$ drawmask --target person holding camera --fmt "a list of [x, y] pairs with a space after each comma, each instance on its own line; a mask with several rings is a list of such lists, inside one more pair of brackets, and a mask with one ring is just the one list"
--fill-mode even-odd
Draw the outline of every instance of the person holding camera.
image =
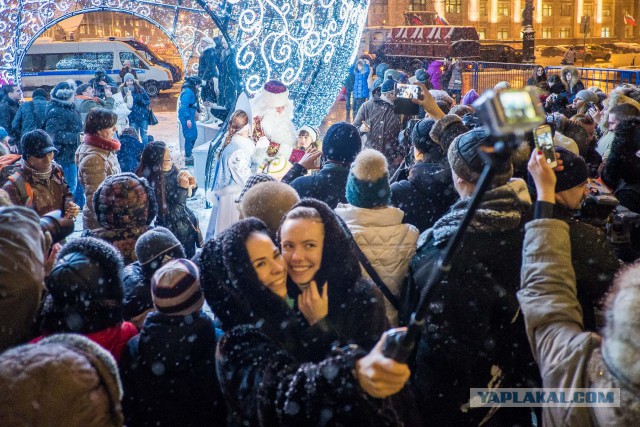
[[[418, 404], [424, 418], [436, 425], [458, 426], [477, 425], [484, 419], [496, 425], [531, 425], [531, 416], [527, 408], [502, 408], [494, 413], [487, 408], [470, 408], [469, 389], [473, 387], [489, 387], [498, 384], [502, 387], [531, 387], [538, 382], [535, 364], [527, 344], [524, 326], [516, 298], [520, 272], [523, 230], [531, 205], [526, 183], [520, 179], [512, 179], [513, 167], [510, 157], [497, 162], [493, 179], [468, 228], [467, 234], [450, 262], [451, 268], [445, 281], [436, 284], [429, 294], [427, 320], [417, 346], [413, 384]], [[410, 264], [409, 279], [404, 292], [401, 320], [406, 323], [414, 311], [430, 275], [467, 211], [485, 162], [478, 152], [491, 145], [490, 132], [486, 127], [478, 127], [455, 138], [449, 147], [448, 156], [454, 186], [460, 198], [441, 219], [419, 237], [416, 254]]]
[[[582, 306], [584, 326], [586, 330], [598, 331], [598, 323], [596, 313], [599, 309], [603, 298], [609, 289], [616, 271], [620, 268], [620, 263], [606, 237], [602, 231], [584, 221], [575, 218], [588, 192], [587, 183], [589, 176], [589, 169], [583, 158], [561, 147], [554, 147], [558, 158], [562, 161], [563, 169], [556, 172], [555, 199], [553, 218], [562, 220], [569, 224], [569, 231], [571, 243], [572, 264], [576, 274], [577, 296]], [[530, 177], [530, 186], [536, 185]]]
[[9, 176], [2, 189], [6, 191], [14, 205], [25, 206], [33, 209], [41, 216], [55, 210], [62, 210], [68, 218], [75, 218], [79, 213], [79, 207], [75, 203], [61, 167], [53, 161], [54, 156], [58, 151], [55, 147], [50, 136], [44, 131], [38, 129], [27, 133], [22, 137], [21, 142], [23, 153], [23, 157], [18, 168]]
[[522, 288], [517, 295], [525, 321], [527, 335], [541, 374], [543, 387], [557, 389], [598, 388], [619, 389], [619, 405], [607, 407], [603, 405], [575, 405], [558, 407], [542, 406], [542, 425], [602, 426], [607, 425], [631, 426], [640, 424], [640, 400], [638, 393], [640, 382], [637, 365], [640, 337], [637, 326], [640, 321], [640, 312], [637, 308], [640, 300], [640, 265], [636, 264], [619, 273], [614, 280], [613, 290], [607, 298], [605, 313], [606, 323], [600, 334], [585, 331], [579, 303], [576, 294], [576, 278], [573, 268], [570, 229], [566, 222], [552, 218], [556, 199], [556, 176], [540, 150], [532, 154], [528, 167], [536, 187], [537, 195], [534, 220], [526, 225], [522, 270]]
[[398, 144], [398, 136], [403, 127], [400, 116], [394, 112], [394, 102], [396, 98], [395, 91], [395, 87], [396, 81], [391, 78], [388, 78], [382, 83], [380, 99], [366, 101], [358, 111], [353, 123], [355, 127], [359, 129], [361, 135], [365, 136], [364, 148], [372, 148], [383, 153], [387, 159], [389, 166], [389, 172], [391, 176], [402, 162], [407, 150]]
[[94, 90], [94, 96], [104, 101], [107, 98], [106, 93], [106, 89], [117, 85], [115, 81], [107, 74], [104, 68], [98, 68], [95, 72], [94, 78], [90, 79], [88, 84], [92, 86]]

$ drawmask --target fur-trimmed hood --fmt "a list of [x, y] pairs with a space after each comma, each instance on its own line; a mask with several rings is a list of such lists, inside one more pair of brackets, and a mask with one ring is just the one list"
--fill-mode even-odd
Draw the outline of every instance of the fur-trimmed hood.
[[454, 114], [447, 114], [434, 124], [429, 134], [432, 140], [441, 146], [443, 153], [447, 153], [451, 142], [458, 136], [468, 131], [469, 130], [462, 122], [461, 118]]
[[[561, 75], [560, 77], [562, 82], [566, 89], [570, 91], [580, 79], [580, 72], [577, 67], [568, 65], [561, 68]], [[569, 81], [566, 80], [566, 75], [569, 71], [571, 74], [571, 80]]]
[[634, 99], [626, 95], [625, 94], [625, 88], [616, 88], [611, 92], [609, 96], [605, 101], [607, 105], [607, 108], [605, 108], [603, 116], [600, 125], [604, 129], [608, 130], [608, 121], [609, 111], [615, 106], [619, 104], [626, 103], [633, 105], [640, 110], [640, 103]]
[[75, 105], [73, 99], [71, 100], [63, 100], [55, 98], [51, 98], [47, 109], [48, 110], [55, 107], [59, 107], [71, 109], [75, 109]]

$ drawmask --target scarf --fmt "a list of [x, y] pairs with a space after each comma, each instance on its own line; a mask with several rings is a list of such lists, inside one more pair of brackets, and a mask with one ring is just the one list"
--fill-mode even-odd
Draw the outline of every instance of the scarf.
[[[524, 180], [516, 178], [501, 186], [486, 192], [468, 227], [467, 233], [486, 233], [513, 230], [519, 226], [524, 212], [528, 210], [532, 203]], [[457, 201], [444, 216], [437, 221], [433, 227], [423, 232], [418, 241], [417, 245], [418, 249], [433, 237], [435, 246], [445, 242], [454, 234], [467, 211], [471, 198], [465, 198]]]
[[53, 169], [53, 162], [50, 166], [49, 170], [45, 172], [39, 171], [31, 167], [26, 160], [22, 159], [21, 162], [21, 166], [31, 174], [34, 181], [40, 181], [45, 183], [48, 188], [49, 186], [51, 177]]
[[116, 151], [120, 150], [121, 145], [119, 141], [113, 139], [107, 140], [97, 135], [93, 134], [85, 134], [83, 140], [84, 144], [98, 148], [109, 151]]

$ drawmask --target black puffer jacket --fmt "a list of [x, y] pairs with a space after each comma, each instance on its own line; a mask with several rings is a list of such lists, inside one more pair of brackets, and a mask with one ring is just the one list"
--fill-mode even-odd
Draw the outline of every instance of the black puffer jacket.
[[391, 185], [392, 194], [391, 198], [393, 206], [397, 207], [405, 212], [403, 223], [415, 225], [421, 233], [431, 227], [449, 208], [458, 198], [452, 180], [450, 167], [446, 163], [438, 162], [417, 162], [409, 171], [408, 180], [399, 181]]
[[156, 222], [156, 226], [162, 226], [170, 230], [182, 244], [185, 250], [186, 258], [191, 258], [195, 255], [196, 247], [199, 243], [199, 238], [195, 228], [199, 226], [198, 220], [193, 212], [186, 204], [188, 193], [187, 189], [180, 187], [178, 183], [178, 169], [174, 166], [170, 171], [165, 173], [165, 182], [166, 212], [163, 212], [162, 206], [159, 206]]
[[215, 369], [216, 336], [213, 321], [200, 310], [192, 315], [186, 316], [169, 316], [156, 312], [151, 313], [147, 317], [139, 334], [130, 340], [123, 352], [119, 363], [124, 392], [123, 407], [126, 422], [128, 426], [222, 426], [226, 425], [226, 411], [223, 397], [220, 391]]
[[50, 135], [58, 152], [56, 156], [56, 161], [62, 165], [70, 164], [75, 162], [75, 153], [79, 145], [80, 139], [80, 134], [83, 129], [82, 120], [72, 101], [63, 101], [58, 99], [52, 98], [47, 107], [44, 127], [46, 132]]

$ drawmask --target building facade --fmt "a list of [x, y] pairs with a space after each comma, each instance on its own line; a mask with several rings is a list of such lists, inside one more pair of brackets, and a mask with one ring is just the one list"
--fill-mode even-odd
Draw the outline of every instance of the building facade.
[[[533, 18], [536, 43], [545, 45], [564, 44], [581, 41], [583, 37], [581, 22], [583, 16], [589, 16], [590, 26], [586, 42], [598, 42], [614, 40], [640, 42], [640, 26], [625, 25], [624, 17], [626, 13], [640, 20], [640, 0], [533, 0]], [[371, 0], [369, 14], [368, 26], [396, 26], [405, 24], [405, 12], [418, 11], [433, 11], [452, 25], [475, 26], [482, 40], [510, 43], [519, 43], [522, 39], [522, 15], [526, 0]]]

